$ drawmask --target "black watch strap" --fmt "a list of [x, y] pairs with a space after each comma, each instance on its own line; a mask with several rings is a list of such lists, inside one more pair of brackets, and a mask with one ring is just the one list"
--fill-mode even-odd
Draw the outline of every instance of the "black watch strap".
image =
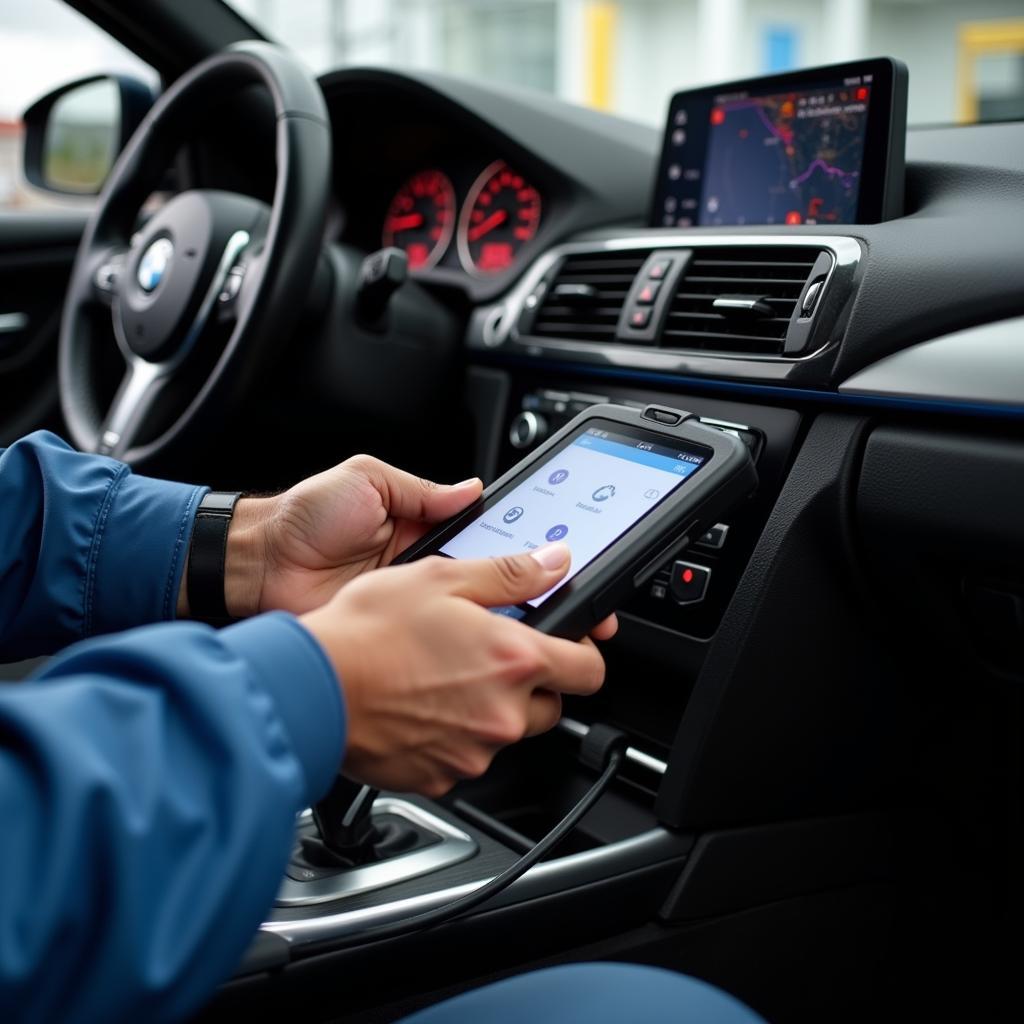
[[208, 492], [198, 506], [192, 534], [187, 571], [187, 589], [190, 617], [220, 625], [231, 621], [225, 601], [225, 571], [227, 536], [236, 503], [241, 496], [238, 492]]

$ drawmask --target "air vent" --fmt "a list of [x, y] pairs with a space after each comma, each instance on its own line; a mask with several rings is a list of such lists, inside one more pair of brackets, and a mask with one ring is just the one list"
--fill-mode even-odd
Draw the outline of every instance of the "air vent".
[[591, 253], [568, 256], [560, 266], [537, 311], [529, 331], [531, 335], [587, 341], [614, 341], [621, 311], [632, 283], [648, 255], [646, 251]]
[[773, 355], [783, 354], [797, 303], [821, 253], [817, 248], [787, 247], [737, 247], [694, 248], [692, 259], [674, 295], [660, 340], [662, 348]]

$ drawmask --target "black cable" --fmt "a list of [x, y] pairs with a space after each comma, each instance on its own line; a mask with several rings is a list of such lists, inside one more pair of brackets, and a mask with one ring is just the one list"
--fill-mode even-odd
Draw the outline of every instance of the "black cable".
[[565, 838], [605, 792], [617, 774], [625, 755], [625, 736], [611, 729], [603, 738], [605, 750], [605, 766], [600, 776], [566, 816], [528, 852], [494, 878], [463, 896], [450, 903], [415, 916], [358, 932], [348, 936], [342, 936], [303, 946], [303, 954], [340, 950], [394, 938], [422, 931], [450, 921], [485, 902], [512, 884]]

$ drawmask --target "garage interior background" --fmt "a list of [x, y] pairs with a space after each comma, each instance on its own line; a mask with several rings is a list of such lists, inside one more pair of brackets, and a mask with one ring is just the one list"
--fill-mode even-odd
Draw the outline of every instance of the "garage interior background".
[[[365, 64], [427, 69], [528, 87], [655, 125], [661, 124], [670, 94], [684, 87], [808, 65], [886, 54], [904, 60], [911, 70], [910, 123], [931, 124], [1024, 117], [1024, 19], [1020, 0], [630, 0], [231, 0], [233, 6], [269, 35], [291, 45], [314, 70]], [[156, 81], [153, 72], [58, 0], [0, 0], [0, 208], [53, 203], [27, 187], [20, 174], [20, 113], [34, 98], [69, 79], [102, 71], [124, 71]]]

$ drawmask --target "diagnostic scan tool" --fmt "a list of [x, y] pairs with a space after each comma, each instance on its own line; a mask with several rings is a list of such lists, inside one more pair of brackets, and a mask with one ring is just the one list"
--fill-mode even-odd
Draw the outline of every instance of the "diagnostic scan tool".
[[566, 542], [573, 557], [568, 574], [551, 590], [523, 604], [494, 609], [553, 635], [578, 639], [609, 614], [661, 566], [755, 489], [757, 477], [748, 449], [737, 437], [702, 424], [688, 412], [652, 405], [642, 410], [603, 404], [583, 412], [482, 493], [480, 500], [401, 554], [397, 563], [434, 555], [452, 558], [478, 558], [520, 554], [554, 541]]

